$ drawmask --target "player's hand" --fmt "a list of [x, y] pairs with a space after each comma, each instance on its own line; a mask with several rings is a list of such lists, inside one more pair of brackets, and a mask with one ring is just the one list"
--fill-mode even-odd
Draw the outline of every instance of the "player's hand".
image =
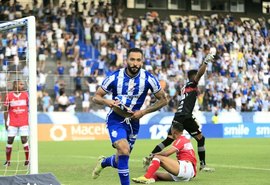
[[144, 115], [144, 111], [142, 110], [138, 110], [137, 112], [136, 110], [130, 118], [133, 119], [137, 119], [137, 120], [143, 117]]
[[118, 107], [119, 103], [119, 101], [117, 100], [106, 100], [106, 104], [111, 108], [116, 107]]
[[8, 130], [8, 126], [5, 122], [5, 129]]
[[214, 58], [214, 55], [213, 54], [209, 54], [205, 57], [204, 62], [206, 64], [210, 63], [208, 62], [213, 62]]

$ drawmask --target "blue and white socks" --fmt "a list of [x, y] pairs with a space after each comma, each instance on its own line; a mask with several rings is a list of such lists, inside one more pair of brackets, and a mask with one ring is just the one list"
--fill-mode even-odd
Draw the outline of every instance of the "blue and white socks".
[[129, 172], [128, 161], [129, 163], [129, 156], [127, 155], [120, 155], [118, 158], [118, 172], [121, 184], [122, 185], [130, 185]]
[[117, 168], [117, 164], [115, 159], [115, 155], [113, 155], [111, 156], [106, 158], [102, 161], [101, 166], [104, 168], [110, 166], [114, 168]]

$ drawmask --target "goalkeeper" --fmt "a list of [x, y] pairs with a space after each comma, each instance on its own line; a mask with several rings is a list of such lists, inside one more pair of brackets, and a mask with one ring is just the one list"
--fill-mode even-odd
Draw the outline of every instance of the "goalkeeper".
[[[196, 121], [192, 114], [196, 101], [198, 94], [198, 89], [197, 85], [201, 77], [205, 72], [208, 63], [214, 60], [214, 54], [209, 54], [210, 48], [206, 46], [205, 51], [207, 55], [198, 71], [196, 70], [190, 70], [188, 73], [188, 81], [181, 91], [181, 96], [178, 107], [173, 120], [183, 124], [184, 129], [197, 141], [198, 150], [198, 154], [200, 162], [200, 170], [205, 171], [214, 171], [214, 169], [206, 166], [205, 155], [205, 138], [202, 134]], [[151, 154], [143, 159], [143, 165], [145, 169], [147, 169], [153, 154], [157, 153], [161, 151], [166, 147], [170, 145], [174, 140], [171, 131], [169, 130], [167, 138], [157, 145], [153, 150]]]
[[25, 153], [25, 160], [24, 165], [27, 166], [29, 165], [29, 151], [28, 138], [29, 134], [28, 115], [28, 103], [29, 101], [28, 92], [25, 91], [24, 86], [25, 85], [23, 81], [18, 79], [13, 82], [13, 91], [8, 92], [6, 96], [4, 104], [6, 109], [4, 113], [4, 119], [8, 137], [7, 141], [6, 150], [6, 161], [3, 166], [7, 166], [7, 167], [11, 165], [11, 159], [12, 147], [14, 140], [18, 133], [21, 137], [21, 142], [22, 142]]

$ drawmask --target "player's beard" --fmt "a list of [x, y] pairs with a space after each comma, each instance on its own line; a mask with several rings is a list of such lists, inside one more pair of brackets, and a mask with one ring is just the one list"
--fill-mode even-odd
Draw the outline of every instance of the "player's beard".
[[127, 66], [128, 71], [133, 75], [135, 75], [140, 71], [141, 67], [135, 67]]

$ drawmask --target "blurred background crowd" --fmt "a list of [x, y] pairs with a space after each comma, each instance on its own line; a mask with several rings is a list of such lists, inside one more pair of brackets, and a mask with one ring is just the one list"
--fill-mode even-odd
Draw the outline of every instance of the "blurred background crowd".
[[[125, 66], [127, 48], [137, 47], [143, 49], [145, 59], [144, 68], [156, 75], [167, 94], [170, 104], [161, 111], [176, 111], [180, 91], [187, 79], [186, 74], [189, 69], [198, 69], [203, 60], [205, 47], [216, 48], [217, 52], [216, 61], [208, 65], [207, 72], [199, 83], [200, 93], [197, 103], [196, 109], [203, 111], [210, 111], [214, 113], [221, 111], [270, 111], [270, 61], [269, 24], [263, 17], [257, 20], [251, 19], [238, 19], [231, 15], [221, 15], [217, 14], [210, 16], [176, 16], [169, 19], [161, 19], [157, 11], [151, 11], [137, 18], [122, 15], [125, 8], [124, 3], [111, 4], [101, 1], [97, 4], [93, 1], [82, 1], [61, 2], [59, 6], [44, 6], [35, 1], [31, 7], [27, 4], [23, 6], [18, 2], [0, 2], [0, 21], [8, 21], [31, 15], [36, 16], [37, 26], [37, 69], [38, 111], [60, 111], [83, 112], [95, 111], [105, 107], [93, 105], [90, 99], [104, 78], [116, 70]], [[17, 30], [10, 32], [0, 32], [0, 57], [1, 68], [0, 77], [0, 88], [5, 89], [9, 77], [7, 71], [18, 69], [27, 77], [28, 69], [23, 60], [25, 60], [26, 35]], [[154, 97], [148, 96], [144, 106], [147, 106], [155, 101]]]

